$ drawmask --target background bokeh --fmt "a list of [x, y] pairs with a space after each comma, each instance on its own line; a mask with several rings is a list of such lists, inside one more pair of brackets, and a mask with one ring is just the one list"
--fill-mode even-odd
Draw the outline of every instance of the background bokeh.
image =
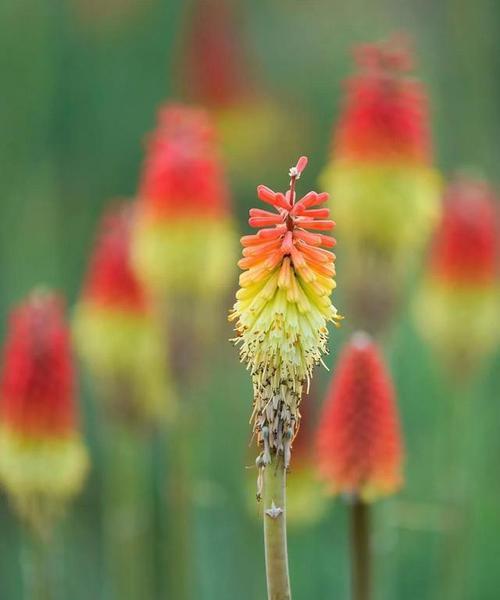
[[[39, 282], [64, 291], [71, 307], [78, 295], [97, 221], [108, 199], [135, 196], [145, 133], [154, 127], [156, 109], [165, 99], [181, 97], [183, 40], [190, 6], [180, 0], [5, 0], [0, 3], [0, 70], [2, 82], [0, 109], [0, 330], [3, 334], [9, 308]], [[268, 155], [260, 157], [267, 179], [263, 181], [257, 165], [243, 177], [233, 177], [233, 204], [241, 232], [247, 232], [246, 211], [254, 200], [254, 189], [259, 182], [280, 189], [286, 185], [286, 170], [301, 153], [311, 157], [303, 188], [314, 185], [327, 160], [331, 127], [338, 113], [341, 83], [353, 67], [349, 51], [354, 43], [376, 40], [403, 29], [412, 36], [419, 58], [417, 71], [429, 89], [437, 164], [445, 175], [465, 166], [497, 183], [500, 154], [500, 42], [500, 5], [487, 0], [391, 1], [257, 0], [241, 3], [240, 24], [259, 85], [271, 95], [283, 112], [292, 114], [290, 144], [283, 142], [269, 169]], [[406, 486], [402, 493], [375, 508], [376, 598], [444, 599], [439, 583], [443, 575], [440, 548], [456, 516], [446, 488], [447, 474], [459, 462], [470, 489], [464, 568], [449, 566], [465, 599], [496, 600], [500, 586], [498, 538], [500, 531], [499, 424], [500, 418], [500, 355], [498, 351], [483, 364], [473, 381], [459, 389], [446, 383], [429, 351], [418, 336], [405, 310], [385, 346], [396, 384], [406, 441]], [[245, 466], [251, 462], [247, 450], [251, 381], [228, 342], [229, 325], [210, 352], [209, 368], [190, 382], [189, 392], [202, 408], [190, 441], [193, 478], [189, 550], [195, 598], [251, 600], [264, 597], [263, 551], [257, 505], [248, 502], [253, 493]], [[113, 585], [106, 565], [102, 497], [106, 476], [102, 426], [90, 382], [81, 375], [82, 421], [93, 464], [89, 482], [60, 527], [54, 559], [57, 564], [60, 599], [113, 599]], [[346, 515], [341, 502], [332, 502], [321, 520], [308, 526], [289, 528], [292, 583], [296, 598], [347, 598], [349, 584]], [[4, 495], [0, 500], [0, 598], [23, 599], [23, 552], [20, 531]], [[161, 524], [165, 444], [161, 438], [151, 442], [151, 493], [157, 522], [150, 540], [159, 549], [169, 534]], [[452, 451], [443, 439], [449, 412], [458, 396], [469, 406], [469, 419]], [[349, 308], [342, 305], [342, 251], [339, 247], [337, 305], [346, 318], [346, 327], [332, 335], [328, 366], [332, 366], [349, 329]], [[159, 551], [153, 571], [155, 598], [165, 597], [165, 568]], [[319, 405], [330, 374], [318, 368], [312, 399]]]

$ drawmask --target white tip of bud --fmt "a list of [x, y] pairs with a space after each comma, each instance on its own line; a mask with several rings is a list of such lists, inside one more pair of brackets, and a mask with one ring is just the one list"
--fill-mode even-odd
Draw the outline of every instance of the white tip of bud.
[[353, 345], [360, 349], [366, 348], [368, 346], [372, 343], [372, 339], [368, 334], [362, 331], [356, 331], [352, 337], [352, 341]]

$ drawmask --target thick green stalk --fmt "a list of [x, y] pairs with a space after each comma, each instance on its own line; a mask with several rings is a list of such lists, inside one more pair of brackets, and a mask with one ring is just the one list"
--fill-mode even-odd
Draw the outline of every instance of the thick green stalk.
[[351, 553], [352, 575], [352, 600], [370, 600], [372, 594], [371, 569], [370, 528], [370, 509], [368, 504], [356, 499], [351, 506]]
[[281, 457], [275, 456], [271, 464], [264, 469], [263, 480], [263, 510], [266, 571], [268, 595], [268, 600], [291, 600], [291, 594], [288, 565], [286, 523], [286, 471]]

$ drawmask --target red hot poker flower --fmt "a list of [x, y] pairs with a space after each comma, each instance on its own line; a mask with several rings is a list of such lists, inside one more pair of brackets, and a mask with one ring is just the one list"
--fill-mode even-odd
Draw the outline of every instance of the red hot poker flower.
[[88, 455], [77, 429], [74, 376], [69, 334], [63, 315], [63, 300], [55, 294], [39, 291], [32, 294], [14, 310], [11, 316], [4, 351], [4, 361], [0, 384], [0, 478], [19, 515], [32, 526], [45, 533], [66, 502], [80, 491], [88, 468]]
[[107, 212], [102, 221], [95, 248], [93, 252], [86, 278], [83, 293], [84, 299], [92, 302], [104, 308], [131, 310], [135, 312], [146, 312], [148, 305], [144, 290], [133, 271], [130, 261], [130, 250], [132, 215], [131, 209], [125, 205], [115, 207]]
[[290, 169], [290, 189], [285, 193], [275, 192], [263, 185], [257, 187], [258, 198], [275, 210], [250, 209], [249, 225], [259, 230], [256, 234], [242, 237], [243, 257], [238, 264], [245, 272], [240, 275], [240, 286], [230, 319], [236, 321], [237, 343], [240, 347], [240, 359], [247, 364], [252, 375], [254, 390], [253, 424], [258, 443], [264, 449], [259, 460], [263, 465], [270, 464], [272, 453], [283, 452], [285, 467], [289, 466], [291, 445], [299, 427], [300, 417], [299, 407], [304, 386], [308, 384], [315, 366], [327, 350], [328, 322], [337, 324], [341, 318], [330, 300], [335, 284], [335, 256], [329, 249], [335, 245], [335, 240], [326, 233], [334, 228], [334, 222], [329, 219], [329, 208], [317, 208], [328, 199], [328, 194], [311, 192], [297, 200], [296, 183], [307, 164], [307, 157], [301, 157], [296, 165]]
[[495, 281], [497, 264], [496, 230], [497, 222], [494, 193], [485, 182], [459, 177], [449, 187], [444, 199], [444, 211], [442, 220], [436, 235], [431, 261], [431, 267], [433, 275], [452, 284], [491, 284]]
[[4, 364], [1, 382], [1, 412], [4, 425], [20, 434], [30, 436], [64, 436], [74, 431], [76, 425], [74, 377], [68, 330], [63, 318], [63, 300], [58, 296], [42, 292], [35, 292], [27, 301], [16, 308], [12, 313], [4, 353]]
[[437, 354], [448, 371], [453, 374], [453, 380], [463, 382], [463, 378], [471, 375], [480, 363], [498, 345], [498, 328], [494, 326], [498, 322], [499, 308], [497, 283], [498, 257], [497, 233], [498, 219], [493, 191], [485, 182], [459, 177], [449, 187], [444, 200], [444, 213], [436, 235], [430, 259], [430, 267], [414, 299], [414, 315], [417, 326], [423, 337]]
[[406, 72], [412, 68], [412, 57], [400, 40], [392, 40], [384, 43], [363, 45], [357, 48], [355, 55], [359, 70], [357, 74], [348, 81], [348, 92], [346, 104], [334, 140], [334, 153], [337, 159], [369, 161], [386, 160], [400, 162], [430, 163], [430, 134], [428, 124], [428, 109], [426, 97], [421, 84], [405, 76]]
[[157, 129], [150, 138], [140, 183], [132, 248], [133, 264], [139, 277], [155, 295], [171, 303], [180, 296], [197, 300], [197, 306], [219, 298], [228, 288], [236, 245], [236, 234], [229, 206], [229, 192], [217, 146], [213, 127], [207, 112], [201, 109], [168, 103], [160, 111]]
[[321, 417], [317, 437], [317, 454], [320, 473], [335, 494], [355, 494], [365, 501], [370, 501], [398, 490], [402, 482], [401, 468], [402, 458], [401, 435], [393, 385], [378, 348], [366, 334], [357, 333], [341, 354]]
[[160, 219], [212, 216], [226, 216], [229, 210], [228, 189], [215, 143], [215, 133], [208, 114], [202, 109], [173, 104], [166, 104], [160, 109], [156, 131], [149, 138], [146, 158], [143, 167], [139, 191], [139, 200], [145, 212]]
[[114, 207], [106, 212], [101, 223], [87, 273], [81, 300], [77, 304], [74, 319], [74, 331], [77, 347], [100, 389], [103, 398], [113, 412], [113, 418], [119, 418], [134, 426], [161, 422], [173, 405], [169, 401], [173, 396], [166, 367], [166, 356], [157, 322], [153, 317], [152, 303], [143, 285], [136, 276], [131, 261], [131, 248], [133, 213], [128, 205]]
[[186, 58], [183, 71], [183, 79], [188, 81], [189, 91], [200, 102], [211, 107], [218, 108], [234, 105], [245, 101], [252, 96], [253, 83], [238, 21], [237, 9], [234, 2], [223, 0], [199, 0], [194, 3], [189, 31], [186, 36], [187, 46], [184, 56]]

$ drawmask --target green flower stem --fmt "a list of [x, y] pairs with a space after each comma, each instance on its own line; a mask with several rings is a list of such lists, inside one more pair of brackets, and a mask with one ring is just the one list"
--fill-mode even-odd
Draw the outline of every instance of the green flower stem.
[[194, 597], [192, 587], [192, 548], [190, 543], [191, 537], [192, 502], [192, 488], [190, 476], [191, 460], [191, 421], [189, 411], [186, 406], [179, 412], [178, 420], [168, 433], [168, 474], [166, 496], [167, 522], [166, 556], [167, 566], [166, 570], [168, 597], [177, 600], [188, 600]]
[[472, 479], [469, 475], [474, 472], [474, 438], [470, 423], [474, 423], [475, 398], [469, 382], [458, 369], [455, 373], [455, 387], [446, 411], [446, 420], [440, 429], [442, 468], [446, 475], [443, 481], [443, 497], [446, 507], [447, 524], [445, 528], [438, 559], [440, 577], [437, 589], [436, 598], [451, 598], [455, 600], [465, 600], [468, 594], [466, 584], [467, 562], [471, 541], [472, 514], [474, 489], [471, 485]]
[[286, 517], [286, 471], [281, 457], [274, 456], [272, 462], [264, 469], [263, 480], [263, 511], [265, 552], [268, 600], [289, 600], [291, 596], [287, 550]]
[[370, 534], [370, 509], [369, 505], [356, 498], [351, 505], [351, 553], [352, 575], [352, 600], [370, 600], [372, 594], [372, 590]]
[[30, 600], [54, 600], [56, 597], [56, 584], [54, 580], [54, 574], [51, 562], [51, 553], [53, 540], [42, 535], [30, 528], [24, 527], [22, 533], [22, 562], [23, 584], [23, 598]]
[[154, 558], [154, 533], [152, 497], [152, 477], [151, 442], [125, 426], [108, 422], [105, 439], [106, 447], [106, 470], [104, 476], [104, 516], [106, 556], [113, 596], [122, 600], [155, 597]]

